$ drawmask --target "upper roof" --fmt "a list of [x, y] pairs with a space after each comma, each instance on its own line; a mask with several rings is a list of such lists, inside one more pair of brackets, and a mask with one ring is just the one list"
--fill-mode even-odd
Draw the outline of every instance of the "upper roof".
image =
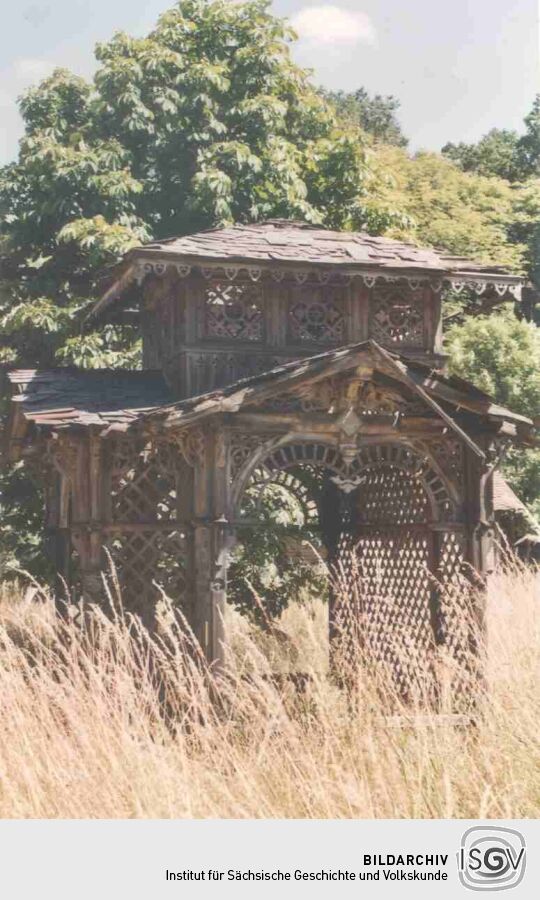
[[240, 224], [203, 231], [195, 234], [153, 242], [131, 251], [131, 255], [158, 255], [207, 260], [211, 259], [229, 261], [237, 260], [291, 262], [339, 266], [359, 264], [395, 269], [418, 269], [439, 272], [460, 271], [464, 273], [484, 272], [507, 274], [503, 268], [484, 264], [440, 250], [436, 250], [380, 236], [373, 236], [365, 232], [336, 231], [298, 221], [274, 219], [260, 223], [247, 225]]
[[339, 272], [394, 275], [428, 275], [441, 280], [448, 279], [460, 283], [469, 281], [474, 284], [491, 283], [517, 289], [523, 280], [498, 266], [489, 265], [449, 253], [363, 232], [335, 231], [303, 222], [281, 219], [274, 219], [260, 223], [245, 225], [240, 224], [206, 230], [195, 234], [152, 242], [133, 249], [127, 253], [123, 265], [117, 270], [112, 284], [94, 308], [93, 314], [97, 314], [112, 300], [119, 296], [134, 277], [138, 277], [134, 270], [136, 263], [143, 267], [139, 275], [152, 268], [152, 263], [177, 264], [184, 270], [194, 265], [210, 265], [268, 267], [332, 268]]

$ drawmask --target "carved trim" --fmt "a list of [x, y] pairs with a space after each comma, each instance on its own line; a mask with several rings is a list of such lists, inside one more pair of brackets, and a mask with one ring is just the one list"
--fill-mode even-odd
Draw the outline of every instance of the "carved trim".
[[202, 463], [205, 457], [205, 436], [201, 428], [196, 427], [177, 431], [175, 431], [172, 439], [175, 445], [182, 455], [185, 461], [189, 466], [194, 467]]
[[352, 406], [358, 415], [367, 417], [378, 415], [397, 416], [395, 415], [425, 416], [430, 414], [424, 402], [416, 399], [409, 400], [390, 388], [381, 387], [359, 377], [334, 376], [270, 398], [264, 404], [265, 410], [279, 412], [311, 412], [334, 413], [339, 410], [345, 411]]
[[421, 448], [416, 449], [405, 443], [368, 444], [354, 448], [354, 452], [348, 459], [344, 458], [340, 447], [319, 441], [291, 440], [269, 449], [267, 454], [259, 458], [257, 451], [265, 441], [263, 437], [252, 434], [237, 433], [236, 463], [231, 474], [236, 477], [245, 469], [249, 459], [253, 459], [253, 468], [246, 482], [243, 477], [236, 485], [235, 492], [238, 505], [254, 472], [263, 468], [270, 482], [277, 473], [298, 465], [322, 467], [334, 472], [338, 486], [346, 492], [352, 491], [365, 480], [366, 473], [372, 470], [400, 470], [421, 483], [429, 498], [433, 514], [437, 521], [450, 523], [456, 520], [458, 509], [444, 481], [426, 459]]
[[255, 433], [249, 433], [232, 431], [230, 435], [230, 476], [234, 480], [250, 457], [252, 457], [256, 452], [264, 443], [266, 439]]
[[60, 435], [56, 433], [52, 435], [47, 444], [46, 459], [58, 472], [70, 482], [72, 486], [76, 478], [76, 470], [79, 456], [80, 442], [76, 439], [67, 435]]
[[446, 275], [442, 278], [434, 278], [430, 275], [420, 276], [394, 275], [372, 271], [343, 271], [317, 268], [308, 269], [304, 267], [281, 269], [265, 266], [225, 266], [221, 263], [208, 263], [198, 266], [186, 265], [173, 261], [144, 259], [137, 262], [134, 271], [134, 279], [139, 285], [148, 274], [162, 275], [172, 266], [183, 279], [195, 269], [199, 269], [205, 279], [219, 272], [225, 272], [228, 280], [233, 281], [239, 277], [247, 277], [256, 282], [265, 274], [269, 274], [274, 281], [280, 282], [287, 276], [297, 283], [302, 284], [309, 280], [319, 284], [336, 283], [346, 286], [354, 279], [360, 280], [367, 288], [371, 288], [377, 283], [401, 283], [416, 291], [421, 286], [429, 285], [434, 292], [439, 293], [444, 289], [452, 289], [460, 293], [466, 289], [472, 290], [479, 296], [489, 289], [494, 290], [500, 298], [507, 294], [515, 299], [520, 300], [522, 284], [507, 283], [503, 276], [487, 278], [471, 275], [465, 279]]

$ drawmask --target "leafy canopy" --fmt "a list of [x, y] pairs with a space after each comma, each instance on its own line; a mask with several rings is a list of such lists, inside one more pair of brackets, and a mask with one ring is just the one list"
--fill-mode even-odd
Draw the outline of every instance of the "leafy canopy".
[[403, 147], [407, 145], [408, 141], [403, 132], [397, 116], [401, 103], [394, 95], [383, 96], [378, 94], [370, 96], [365, 88], [361, 87], [354, 92], [321, 90], [322, 95], [334, 106], [340, 119], [344, 122], [358, 126], [376, 142]]
[[510, 181], [524, 180], [530, 177], [540, 177], [540, 94], [535, 97], [531, 110], [524, 120], [524, 132], [520, 135], [515, 131], [493, 128], [476, 143], [470, 144], [462, 142], [456, 144], [449, 142], [442, 149], [442, 153], [465, 171], [474, 172], [486, 176], [494, 176], [504, 178]]
[[422, 244], [445, 248], [454, 253], [505, 266], [517, 272], [524, 272], [532, 255], [529, 246], [532, 233], [538, 222], [540, 195], [540, 182], [514, 186], [500, 178], [489, 178], [462, 171], [451, 162], [434, 153], [423, 152], [411, 157], [399, 148], [385, 146], [378, 149], [377, 160], [389, 176], [389, 186], [384, 186], [379, 203], [383, 203], [385, 198], [389, 209], [398, 206], [403, 212], [409, 225], [391, 226], [386, 232], [391, 236], [414, 240]]
[[305, 72], [292, 63], [289, 47], [293, 34], [285, 23], [269, 13], [267, 0], [253, 0], [238, 6], [225, 0], [180, 0], [144, 39], [120, 33], [97, 47], [98, 69], [92, 84], [61, 69], [25, 94], [20, 105], [25, 127], [18, 160], [0, 171], [0, 240], [8, 260], [4, 275], [10, 286], [0, 298], [0, 313], [9, 340], [5, 358], [49, 363], [57, 359], [84, 365], [110, 363], [133, 364], [133, 334], [125, 331], [81, 335], [77, 325], [95, 288], [96, 272], [133, 246], [148, 239], [180, 234], [227, 222], [260, 220], [272, 216], [294, 217], [338, 227], [382, 229], [397, 217], [391, 209], [376, 210], [372, 196], [377, 178], [360, 131], [340, 125], [334, 111], [312, 87]]
[[[490, 316], [468, 319], [463, 324], [452, 327], [447, 334], [446, 348], [450, 355], [450, 367], [452, 372], [470, 380], [512, 410], [533, 418], [540, 415], [540, 330], [532, 323], [518, 320], [509, 309]], [[535, 449], [526, 451], [510, 451], [503, 468], [507, 478], [520, 497], [529, 504], [536, 517], [540, 516], [540, 451]]]

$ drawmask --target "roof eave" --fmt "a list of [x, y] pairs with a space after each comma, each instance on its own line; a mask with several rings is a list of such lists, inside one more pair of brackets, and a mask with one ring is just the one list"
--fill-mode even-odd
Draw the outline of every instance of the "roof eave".
[[116, 300], [120, 299], [132, 282], [144, 278], [147, 273], [138, 271], [141, 263], [163, 263], [166, 271], [167, 266], [179, 266], [205, 268], [237, 267], [251, 269], [282, 269], [291, 271], [306, 270], [319, 271], [330, 270], [348, 276], [354, 276], [404, 278], [408, 277], [428, 279], [439, 282], [449, 282], [459, 291], [468, 286], [490, 284], [507, 288], [500, 296], [511, 290], [515, 299], [519, 299], [524, 277], [509, 273], [479, 269], [456, 269], [449, 267], [441, 267], [412, 265], [378, 265], [372, 261], [364, 263], [359, 261], [342, 262], [278, 259], [216, 254], [205, 256], [152, 248], [139, 247], [129, 251], [120, 265], [121, 273], [89, 312], [87, 319], [97, 318]]

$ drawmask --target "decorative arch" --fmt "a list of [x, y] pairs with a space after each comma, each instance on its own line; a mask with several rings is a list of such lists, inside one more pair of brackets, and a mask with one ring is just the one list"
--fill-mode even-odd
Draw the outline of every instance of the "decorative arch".
[[[457, 632], [457, 625], [441, 601], [441, 585], [452, 581], [462, 564], [465, 547], [456, 477], [452, 478], [452, 491], [433, 459], [435, 451], [426, 455], [423, 446], [404, 441], [368, 442], [361, 444], [351, 461], [346, 461], [340, 450], [338, 437], [332, 441], [306, 435], [281, 437], [278, 441], [263, 443], [252, 434], [253, 451], [245, 452], [232, 486], [236, 522], [243, 496], [248, 488], [281, 483], [305, 502], [308, 494], [300, 476], [301, 467], [326, 470], [344, 502], [329, 516], [338, 527], [343, 508], [347, 508], [347, 522], [341, 519], [342, 534], [353, 548], [356, 561], [353, 577], [360, 580], [361, 609], [357, 611], [362, 620], [363, 636], [378, 660], [384, 664], [399, 685], [406, 687], [414, 681], [415, 674], [431, 664], [433, 647]], [[331, 634], [341, 615], [338, 599], [330, 603]], [[463, 649], [457, 647], [456, 638], [451, 638], [452, 652]]]
[[[265, 479], [275, 479], [281, 473], [298, 466], [320, 467], [334, 473], [335, 484], [347, 493], [370, 483], [370, 475], [372, 483], [385, 487], [385, 482], [393, 482], [395, 508], [404, 498], [403, 485], [400, 496], [398, 472], [408, 480], [411, 498], [416, 492], [416, 504], [420, 502], [420, 485], [429, 501], [429, 522], [449, 522], [455, 519], [457, 508], [455, 492], [451, 493], [446, 482], [420, 451], [405, 443], [393, 442], [361, 445], [351, 464], [345, 461], [336, 442], [304, 437], [286, 438], [269, 445], [258, 442], [251, 454], [245, 454], [242, 465], [233, 483], [232, 494], [234, 516], [238, 515], [244, 492], [254, 477], [262, 484]], [[395, 517], [395, 524], [399, 524], [399, 517]]]

